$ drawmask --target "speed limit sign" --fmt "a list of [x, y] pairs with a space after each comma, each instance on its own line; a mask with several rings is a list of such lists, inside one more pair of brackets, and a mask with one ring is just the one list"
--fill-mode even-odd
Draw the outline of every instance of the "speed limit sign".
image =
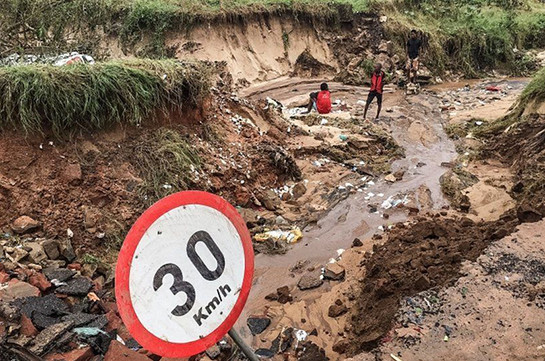
[[135, 223], [128, 234], [121, 249], [117, 265], [115, 291], [120, 314], [131, 335], [146, 349], [156, 354], [167, 357], [184, 357], [198, 354], [218, 342], [231, 328], [239, 317], [247, 299], [251, 286], [254, 268], [254, 257], [250, 235], [244, 221], [233, 206], [218, 196], [198, 191], [188, 191], [174, 194], [161, 200], [148, 209]]

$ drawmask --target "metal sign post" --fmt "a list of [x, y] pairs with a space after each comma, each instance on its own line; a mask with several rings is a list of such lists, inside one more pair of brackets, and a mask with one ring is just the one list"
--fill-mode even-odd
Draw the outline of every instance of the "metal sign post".
[[233, 327], [228, 333], [229, 335], [233, 340], [239, 347], [245, 356], [251, 361], [259, 361], [259, 359], [255, 354], [253, 350], [248, 346], [236, 331], [235, 331]]

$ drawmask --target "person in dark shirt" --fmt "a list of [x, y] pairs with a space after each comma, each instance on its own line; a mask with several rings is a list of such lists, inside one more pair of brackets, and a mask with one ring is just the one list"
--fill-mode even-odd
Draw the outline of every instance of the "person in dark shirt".
[[411, 82], [416, 83], [417, 76], [417, 72], [419, 67], [419, 60], [420, 50], [422, 45], [422, 41], [417, 36], [416, 30], [412, 30], [409, 38], [407, 44], [407, 73], [408, 81]]
[[371, 78], [371, 86], [370, 90], [365, 107], [364, 114], [364, 120], [367, 119], [367, 112], [370, 105], [374, 98], [378, 99], [377, 100], [377, 104], [378, 108], [376, 118], [377, 120], [379, 117], [382, 105], [382, 101], [383, 89], [385, 81], [385, 74], [382, 70], [382, 64], [376, 63], [374, 71]]

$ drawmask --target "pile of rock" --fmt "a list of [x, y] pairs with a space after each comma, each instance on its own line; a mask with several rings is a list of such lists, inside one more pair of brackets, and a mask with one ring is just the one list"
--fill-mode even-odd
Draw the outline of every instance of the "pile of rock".
[[[89, 255], [77, 256], [69, 237], [63, 240], [24, 238], [22, 234], [40, 225], [27, 217], [14, 222], [12, 229], [20, 236], [5, 235], [0, 244], [0, 356], [8, 355], [8, 360], [85, 361], [115, 361], [120, 360], [143, 361], [158, 361], [162, 358], [143, 349], [132, 337], [120, 317], [115, 301], [113, 291], [115, 272], [111, 266]], [[201, 355], [200, 360], [225, 360], [232, 355], [230, 342], [224, 339]]]

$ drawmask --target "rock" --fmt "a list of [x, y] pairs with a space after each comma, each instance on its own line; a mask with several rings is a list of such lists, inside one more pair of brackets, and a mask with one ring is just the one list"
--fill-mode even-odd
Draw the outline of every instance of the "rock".
[[59, 247], [60, 253], [68, 262], [72, 262], [76, 257], [76, 255], [71, 243], [72, 242], [68, 239], [59, 242]]
[[13, 322], [17, 321], [20, 317], [21, 316], [20, 309], [14, 306], [9, 302], [5, 301], [1, 301], [3, 302], [0, 302], [0, 317], [8, 321]]
[[255, 353], [259, 358], [263, 358], [267, 359], [272, 358], [275, 356], [275, 352], [269, 349], [261, 348], [260, 348], [256, 350]]
[[82, 268], [81, 274], [86, 277], [92, 278], [94, 275], [98, 267], [96, 264], [95, 264], [87, 263], [89, 264], [84, 264]]
[[80, 183], [82, 179], [82, 170], [80, 164], [69, 164], [63, 171], [61, 176], [63, 180], [67, 183], [71, 185], [76, 185]]
[[46, 240], [41, 243], [41, 244], [47, 256], [50, 260], [56, 260], [60, 257], [59, 242], [55, 240]]
[[29, 284], [25, 282], [20, 281], [16, 279], [12, 279], [7, 283], [7, 287], [0, 289], [0, 301], [11, 301], [22, 298], [31, 297], [35, 297], [40, 295], [40, 290], [36, 287]]
[[14, 232], [19, 234], [23, 234], [36, 229], [40, 227], [40, 223], [30, 217], [26, 216], [22, 216], [18, 218], [13, 222], [11, 227]]
[[48, 268], [43, 271], [43, 272], [47, 278], [47, 279], [51, 281], [55, 279], [56, 280], [60, 282], [64, 282], [68, 280], [73, 277], [76, 273], [75, 271], [68, 269], [58, 268], [60, 269], [54, 269]]
[[331, 305], [328, 310], [328, 316], [334, 318], [336, 318], [348, 312], [348, 309], [341, 300], [338, 299], [335, 303], [336, 304]]
[[390, 56], [392, 56], [393, 52], [393, 45], [392, 41], [384, 41], [379, 45], [378, 50], [381, 53], [385, 53], [389, 55]]
[[53, 286], [52, 285], [47, 279], [46, 276], [42, 273], [35, 273], [29, 277], [29, 282], [32, 286], [36, 287], [42, 291], [46, 291]]
[[294, 340], [293, 329], [292, 327], [289, 327], [280, 332], [276, 338], [272, 342], [271, 346], [271, 350], [277, 353], [283, 353], [287, 351], [291, 346]]
[[30, 318], [35, 326], [39, 328], [45, 328], [53, 324], [62, 322], [60, 316], [67, 314], [69, 310], [68, 306], [61, 300], [54, 295], [51, 294], [43, 297], [29, 297], [24, 300], [21, 307], [21, 314]]
[[345, 354], [347, 350], [348, 350], [350, 346], [350, 342], [347, 340], [340, 340], [340, 341], [333, 345], [332, 350], [333, 348], [333, 351], [339, 354]]
[[205, 352], [208, 357], [213, 360], [218, 358], [220, 356], [221, 352], [218, 345], [216, 344], [206, 350]]
[[45, 252], [43, 247], [38, 243], [34, 242], [30, 242], [25, 244], [26, 247], [30, 247], [31, 249], [28, 256], [29, 261], [35, 264], [38, 264], [47, 259], [47, 256]]
[[431, 287], [430, 281], [427, 276], [423, 275], [421, 275], [415, 283], [415, 288], [420, 291], [423, 291]]
[[108, 318], [105, 316], [107, 315], [98, 315], [95, 320], [94, 319], [91, 323], [87, 324], [87, 327], [91, 327], [91, 328], [95, 327], [101, 329], [105, 328], [108, 324]]
[[107, 352], [104, 358], [104, 361], [122, 361], [120, 360], [129, 361], [150, 361], [150, 359], [146, 356], [137, 352], [131, 350], [126, 347], [119, 342], [115, 340], [111, 342]]
[[28, 256], [28, 252], [25, 250], [21, 248], [17, 248], [13, 249], [13, 252], [8, 252], [14, 263], [15, 262], [19, 262], [26, 258]]
[[271, 319], [265, 316], [253, 316], [247, 319], [247, 324], [251, 332], [254, 336], [262, 333], [271, 323]]
[[308, 274], [303, 276], [302, 276], [298, 283], [298, 286], [300, 290], [304, 290], [313, 289], [319, 287], [323, 284], [323, 281], [318, 274]]
[[61, 293], [72, 296], [86, 296], [91, 289], [93, 285], [92, 281], [86, 278], [82, 277], [78, 277], [70, 280], [66, 282], [68, 284], [58, 287], [56, 291], [59, 293]]
[[292, 191], [294, 199], [297, 199], [301, 197], [307, 192], [307, 188], [303, 182], [298, 182], [300, 183], [295, 184]]
[[99, 209], [94, 208], [86, 206], [82, 207], [84, 221], [84, 225], [86, 229], [94, 228], [100, 220], [102, 215]]
[[397, 179], [394, 174], [388, 174], [385, 178], [386, 181], [393, 183], [397, 181]]
[[40, 356], [47, 352], [52, 345], [59, 339], [69, 330], [73, 327], [73, 322], [63, 322], [51, 326], [43, 330], [34, 340], [33, 345], [28, 349], [33, 353]]
[[352, 247], [359, 247], [363, 246], [363, 242], [358, 238], [355, 238], [352, 244]]
[[20, 321], [20, 325], [21, 327], [19, 331], [22, 335], [29, 337], [35, 337], [39, 332], [37, 328], [35, 327], [30, 318], [25, 315], [21, 315]]
[[324, 349], [313, 343], [309, 341], [302, 344], [303, 354], [298, 356], [298, 361], [329, 361], [329, 359], [326, 355]]
[[517, 209], [517, 216], [520, 221], [524, 223], [532, 223], [537, 222], [543, 218], [543, 216], [541, 212], [532, 207], [528, 204], [526, 203], [522, 203]]
[[271, 293], [264, 298], [270, 301], [277, 301], [282, 304], [285, 304], [292, 301], [293, 299], [292, 297], [288, 286], [284, 286], [277, 289], [276, 293]]
[[273, 190], [267, 190], [259, 195], [259, 200], [267, 210], [273, 211], [277, 209], [280, 204], [280, 199], [277, 195]]
[[48, 355], [45, 359], [45, 361], [88, 361], [95, 356], [91, 348], [92, 347], [87, 346], [82, 348], [76, 349], [64, 354], [54, 354]]
[[404, 170], [399, 170], [393, 173], [393, 174], [397, 181], [399, 181], [403, 179], [405, 172]]
[[64, 322], [69, 322], [69, 321], [74, 323], [74, 327], [81, 327], [87, 325], [96, 320], [99, 316], [82, 312], [76, 312], [78, 313], [73, 313], [62, 317], [61, 320]]
[[345, 276], [345, 269], [337, 263], [330, 263], [326, 265], [324, 274], [324, 278], [327, 279], [336, 281], [343, 280]]

